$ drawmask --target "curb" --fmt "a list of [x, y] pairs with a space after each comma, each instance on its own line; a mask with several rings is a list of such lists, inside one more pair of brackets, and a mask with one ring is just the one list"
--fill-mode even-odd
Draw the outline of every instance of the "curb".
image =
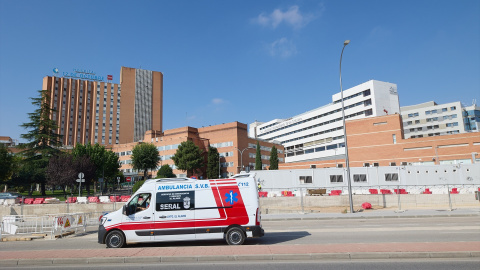
[[97, 264], [140, 263], [168, 263], [191, 262], [220, 262], [243, 261], [278, 261], [333, 260], [359, 260], [382, 259], [421, 259], [462, 258], [480, 258], [480, 251], [472, 252], [366, 252], [344, 253], [323, 253], [301, 254], [275, 254], [253, 255], [226, 255], [204, 256], [172, 256], [158, 257], [154, 256], [150, 257], [105, 257], [83, 258], [62, 258], [40, 259], [17, 259], [0, 260], [0, 267], [19, 265], [54, 265], [91, 264]]
[[401, 216], [403, 215], [387, 216], [342, 216], [334, 217], [330, 216], [326, 217], [274, 217], [268, 217], [262, 216], [262, 221], [276, 221], [299, 220], [315, 220], [348, 219], [384, 219], [407, 218], [422, 218], [445, 217], [471, 217], [480, 216], [480, 214], [453, 214], [449, 215], [409, 215]]

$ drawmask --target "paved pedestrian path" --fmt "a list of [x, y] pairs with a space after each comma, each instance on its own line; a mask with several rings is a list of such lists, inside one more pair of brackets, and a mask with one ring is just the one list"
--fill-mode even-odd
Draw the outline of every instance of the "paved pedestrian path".
[[[315, 244], [295, 245], [263, 245], [221, 246], [191, 246], [108, 249], [103, 246], [97, 249], [67, 250], [13, 251], [4, 250], [0, 242], [0, 266], [23, 265], [77, 264], [94, 263], [138, 263], [171, 262], [220, 261], [282, 260], [318, 260], [322, 259], [341, 260], [366, 259], [413, 258], [476, 258], [480, 259], [480, 242], [476, 241], [469, 242], [430, 242], [378, 243]], [[393, 210], [367, 211], [356, 213], [339, 214], [335, 213], [264, 215], [263, 220], [310, 219], [355, 218], [409, 218], [451, 216], [480, 216], [480, 208], [472, 209], [457, 209], [453, 211], [439, 211], [430, 209], [420, 210], [410, 210], [403, 212], [397, 212]]]

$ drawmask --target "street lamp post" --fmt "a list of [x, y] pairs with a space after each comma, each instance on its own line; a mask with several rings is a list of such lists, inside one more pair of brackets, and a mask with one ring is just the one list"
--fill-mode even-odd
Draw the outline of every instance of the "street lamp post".
[[349, 195], [350, 212], [354, 214], [353, 203], [352, 190], [350, 173], [349, 160], [348, 152], [347, 137], [345, 121], [345, 115], [344, 100], [342, 82], [341, 67], [343, 54], [345, 47], [349, 44], [350, 40], [345, 40], [342, 50], [340, 60], [340, 79], [341, 97], [342, 113], [343, 129], [345, 145], [345, 159], [347, 174], [348, 191]]
[[236, 146], [235, 149], [236, 149], [240, 152], [241, 156], [241, 165], [240, 172], [243, 168], [243, 152], [248, 149], [252, 149], [249, 147], [245, 148], [242, 150], [238, 149]]
[[219, 154], [219, 178], [221, 178], [221, 164], [220, 161], [221, 157]]

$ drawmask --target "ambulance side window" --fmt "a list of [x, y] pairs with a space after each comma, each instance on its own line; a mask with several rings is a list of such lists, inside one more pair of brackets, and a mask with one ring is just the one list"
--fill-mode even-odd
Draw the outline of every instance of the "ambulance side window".
[[151, 194], [149, 193], [141, 193], [139, 194], [138, 194], [131, 200], [127, 206], [129, 210], [129, 213], [134, 213], [146, 210], [150, 207]]

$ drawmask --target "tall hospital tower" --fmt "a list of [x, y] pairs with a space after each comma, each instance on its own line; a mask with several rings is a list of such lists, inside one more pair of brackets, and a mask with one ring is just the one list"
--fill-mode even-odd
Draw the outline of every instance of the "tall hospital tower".
[[109, 146], [116, 144], [135, 142], [142, 140], [146, 131], [151, 129], [162, 133], [163, 93], [163, 74], [159, 72], [125, 67], [121, 67], [119, 84], [113, 83], [109, 81], [105, 82], [89, 70], [75, 70], [71, 73], [64, 73], [63, 77], [49, 76], [43, 78], [43, 89], [48, 91], [50, 95], [50, 105], [55, 111], [52, 115], [58, 126], [57, 133], [63, 136], [63, 145], [72, 146], [78, 143], [84, 144], [88, 142]]

